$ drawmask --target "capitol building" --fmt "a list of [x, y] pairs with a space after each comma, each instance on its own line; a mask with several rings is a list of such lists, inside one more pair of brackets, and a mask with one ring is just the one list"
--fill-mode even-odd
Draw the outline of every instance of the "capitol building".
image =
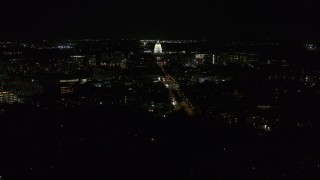
[[162, 47], [159, 41], [157, 41], [157, 43], [155, 45], [154, 50], [154, 54], [162, 54], [163, 53], [162, 48]]

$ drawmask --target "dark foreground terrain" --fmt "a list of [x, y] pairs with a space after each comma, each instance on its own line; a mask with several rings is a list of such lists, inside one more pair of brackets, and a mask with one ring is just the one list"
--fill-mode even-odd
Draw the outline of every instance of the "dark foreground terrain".
[[182, 112], [173, 113], [168, 119], [155, 118], [138, 109], [117, 107], [102, 107], [83, 110], [78, 109], [59, 111], [51, 109], [38, 109], [20, 105], [5, 106], [6, 112], [1, 114], [0, 135], [1, 148], [0, 161], [0, 174], [2, 180], [13, 179], [122, 179], [126, 178], [139, 179], [246, 179], [318, 179], [320, 175], [320, 148], [318, 139], [319, 133], [318, 128], [297, 128], [293, 126], [287, 125], [273, 133], [262, 133], [249, 127], [244, 124], [234, 128], [218, 123], [220, 121], [206, 119], [199, 117], [189, 118]]

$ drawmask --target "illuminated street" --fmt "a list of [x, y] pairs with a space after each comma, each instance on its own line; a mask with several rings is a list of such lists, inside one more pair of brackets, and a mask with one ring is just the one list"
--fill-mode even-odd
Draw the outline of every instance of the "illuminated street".
[[157, 62], [157, 63], [161, 69], [163, 71], [164, 75], [161, 79], [161, 81], [168, 90], [169, 92], [170, 97], [172, 101], [172, 105], [174, 106], [176, 111], [178, 111], [182, 109], [184, 109], [186, 113], [190, 116], [192, 116], [195, 114], [194, 111], [193, 107], [190, 103], [188, 99], [189, 98], [186, 98], [184, 94], [181, 90], [179, 85], [173, 77], [166, 73], [165, 69], [164, 68], [164, 63], [160, 61]]

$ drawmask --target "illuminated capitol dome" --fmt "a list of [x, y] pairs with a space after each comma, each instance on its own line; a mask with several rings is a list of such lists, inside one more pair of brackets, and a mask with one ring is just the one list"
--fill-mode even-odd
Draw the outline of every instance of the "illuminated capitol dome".
[[154, 54], [162, 54], [162, 47], [159, 41], [157, 41], [157, 43], [155, 45], [154, 50]]

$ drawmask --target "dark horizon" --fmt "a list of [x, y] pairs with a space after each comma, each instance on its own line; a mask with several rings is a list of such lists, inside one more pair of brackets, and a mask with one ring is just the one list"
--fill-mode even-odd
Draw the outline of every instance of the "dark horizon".
[[320, 40], [319, 32], [320, 30], [320, 21], [317, 15], [316, 2], [310, 3], [294, 1], [284, 1], [280, 2], [273, 0], [256, 2], [252, 0], [247, 0], [239, 2], [230, 0], [224, 1], [210, 1], [202, 0], [192, 3], [189, 2], [155, 1], [149, 3], [139, 2], [112, 1], [104, 2], [94, 0], [81, 2], [69, 1], [65, 2], [53, 1], [39, 2], [35, 1], [21, 2], [17, 1], [13, 2], [4, 2], [0, 12], [0, 17], [2, 24], [0, 31], [0, 40], [29, 40], [52, 39], [105, 38], [164, 39], [199, 39], [206, 38], [212, 40], [222, 41], [243, 40]]

